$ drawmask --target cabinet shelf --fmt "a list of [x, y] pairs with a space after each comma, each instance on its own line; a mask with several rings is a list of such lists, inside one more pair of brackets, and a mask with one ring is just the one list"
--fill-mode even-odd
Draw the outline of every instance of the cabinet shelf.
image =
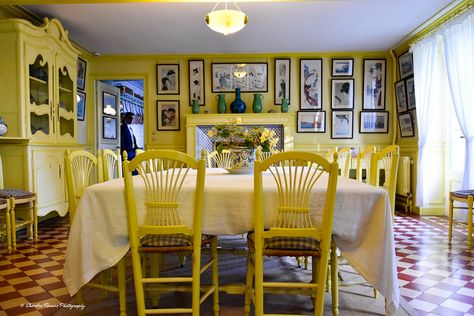
[[29, 79], [36, 82], [46, 85], [49, 83], [46, 81], [33, 76], [29, 76]]
[[60, 92], [71, 93], [72, 93], [72, 90], [71, 90], [67, 88], [62, 87], [60, 86], [59, 88]]

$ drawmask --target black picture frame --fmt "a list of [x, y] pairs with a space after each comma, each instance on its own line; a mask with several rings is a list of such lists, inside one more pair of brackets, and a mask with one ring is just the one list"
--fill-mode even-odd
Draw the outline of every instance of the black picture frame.
[[274, 61], [274, 105], [282, 105], [282, 99], [284, 98], [288, 99], [288, 104], [290, 104], [291, 79], [291, 58], [276, 58]]
[[103, 130], [102, 128], [103, 139], [117, 139], [117, 120], [116, 118], [107, 116], [103, 116]]
[[408, 110], [407, 103], [407, 96], [405, 82], [404, 80], [400, 80], [394, 84], [395, 91], [396, 103], [397, 113], [405, 112]]
[[77, 63], [77, 89], [80, 90], [84, 91], [85, 89], [86, 78], [87, 72], [87, 62], [84, 60], [80, 58], [78, 58]]
[[[156, 104], [157, 116], [157, 131], [180, 131], [180, 100], [158, 100]], [[170, 111], [174, 111], [171, 116], [165, 113]]]
[[331, 109], [335, 110], [342, 109], [354, 109], [354, 79], [349, 78], [347, 79], [331, 79]]
[[388, 133], [389, 129], [389, 111], [361, 111], [359, 119], [359, 133], [364, 134], [381, 134]]
[[300, 59], [300, 110], [322, 110], [323, 92], [322, 88], [323, 76], [323, 64], [321, 58], [316, 58], [312, 59]]
[[414, 80], [413, 76], [412, 78], [406, 79], [405, 82], [406, 86], [407, 106], [408, 110], [411, 110], [416, 108], [415, 89]]
[[331, 114], [332, 118], [331, 127], [331, 139], [353, 139], [353, 110], [333, 110]]
[[386, 86], [386, 59], [385, 58], [381, 59], [363, 59], [363, 103], [362, 110], [385, 110]]
[[413, 75], [413, 57], [411, 52], [407, 51], [406, 51], [398, 57], [399, 74], [399, 78], [402, 79], [406, 78], [412, 75]]
[[78, 90], [77, 93], [77, 120], [80, 121], [84, 121], [85, 119], [86, 98], [86, 93]]
[[332, 77], [353, 77], [354, 59], [352, 58], [346, 58], [342, 59], [336, 58], [338, 59], [332, 59]]
[[[240, 88], [241, 92], [245, 93], [248, 92], [268, 92], [268, 62], [235, 62], [233, 63], [211, 63], [212, 89], [212, 93], [226, 93], [235, 92], [235, 88]], [[241, 78], [236, 77], [233, 73], [237, 71], [245, 71], [245, 76]]]
[[180, 95], [180, 77], [179, 64], [156, 64], [156, 73], [157, 95]]
[[204, 60], [189, 60], [188, 63], [189, 77], [188, 75], [189, 81], [189, 95], [190, 105], [192, 105], [192, 99], [198, 99], [200, 107], [205, 105], [205, 77]]
[[326, 133], [326, 111], [297, 111], [297, 133]]
[[410, 112], [406, 112], [398, 115], [399, 127], [400, 133], [400, 137], [404, 138], [405, 137], [413, 137], [414, 135], [414, 126], [412, 117]]

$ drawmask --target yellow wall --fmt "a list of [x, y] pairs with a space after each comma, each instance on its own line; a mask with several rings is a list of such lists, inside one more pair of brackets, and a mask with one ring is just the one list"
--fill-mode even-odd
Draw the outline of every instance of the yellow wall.
[[[89, 96], [93, 90], [93, 79], [133, 79], [144, 78], [146, 129], [145, 141], [147, 148], [174, 148], [180, 150], [185, 149], [185, 140], [184, 115], [192, 113], [189, 98], [188, 60], [197, 59], [205, 59], [205, 106], [201, 108], [201, 113], [217, 113], [216, 93], [212, 93], [211, 78], [211, 63], [226, 62], [236, 63], [249, 62], [268, 62], [268, 92], [264, 93], [262, 116], [270, 110], [280, 111], [280, 107], [274, 104], [274, 58], [291, 58], [290, 103], [289, 113], [299, 111], [299, 79], [300, 73], [299, 68], [300, 58], [323, 58], [323, 78], [322, 85], [323, 109], [326, 113], [326, 133], [322, 134], [307, 133], [295, 135], [295, 148], [302, 150], [315, 150], [316, 145], [326, 146], [343, 145], [358, 146], [362, 144], [374, 144], [382, 146], [392, 143], [392, 134], [396, 132], [393, 120], [393, 62], [388, 52], [361, 52], [359, 53], [325, 53], [245, 55], [183, 55], [111, 56], [94, 56], [84, 57], [88, 62], [88, 84], [87, 88]], [[362, 108], [363, 58], [386, 58], [386, 110], [390, 111], [389, 118], [389, 134], [359, 134], [359, 113]], [[353, 139], [331, 139], [331, 112], [330, 108], [331, 92], [331, 58], [354, 58], [355, 99]], [[156, 122], [156, 100], [180, 100], [180, 131], [157, 131]], [[180, 95], [157, 95], [156, 80], [156, 64], [179, 64]], [[242, 93], [243, 100], [247, 105], [247, 113], [252, 111], [253, 93]], [[93, 117], [93, 97], [87, 97], [87, 117]], [[235, 97], [235, 93], [226, 93], [227, 111]]]

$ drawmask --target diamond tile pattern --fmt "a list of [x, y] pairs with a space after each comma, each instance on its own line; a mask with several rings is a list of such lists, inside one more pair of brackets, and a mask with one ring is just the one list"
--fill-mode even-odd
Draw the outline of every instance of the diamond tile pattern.
[[[394, 230], [398, 272], [402, 298], [406, 301], [417, 315], [474, 315], [474, 255], [468, 252], [466, 230], [455, 226], [452, 243], [448, 243], [447, 230], [448, 221], [446, 217], [428, 217], [406, 216], [397, 213]], [[8, 254], [5, 242], [0, 247], [0, 316], [29, 315], [45, 315], [64, 314], [64, 308], [58, 305], [73, 302], [62, 280], [62, 276], [69, 226], [69, 219], [59, 217], [39, 224], [39, 241], [26, 240], [25, 235], [18, 239], [25, 241], [18, 244], [16, 253]], [[114, 295], [108, 299], [117, 300]]]

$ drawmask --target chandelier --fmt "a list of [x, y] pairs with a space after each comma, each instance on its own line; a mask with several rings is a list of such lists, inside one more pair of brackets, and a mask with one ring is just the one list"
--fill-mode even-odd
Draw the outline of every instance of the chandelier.
[[207, 14], [205, 20], [209, 28], [216, 32], [221, 33], [225, 35], [231, 34], [239, 31], [244, 28], [247, 23], [248, 19], [247, 15], [241, 11], [235, 2], [232, 3], [236, 9], [227, 9], [227, 1], [225, 1], [224, 9], [216, 10], [217, 6], [219, 5], [220, 1], [218, 1], [212, 10], [212, 11]]
[[233, 72], [233, 74], [235, 77], [240, 79], [246, 76], [247, 75], [246, 68], [246, 64], [237, 64]]

